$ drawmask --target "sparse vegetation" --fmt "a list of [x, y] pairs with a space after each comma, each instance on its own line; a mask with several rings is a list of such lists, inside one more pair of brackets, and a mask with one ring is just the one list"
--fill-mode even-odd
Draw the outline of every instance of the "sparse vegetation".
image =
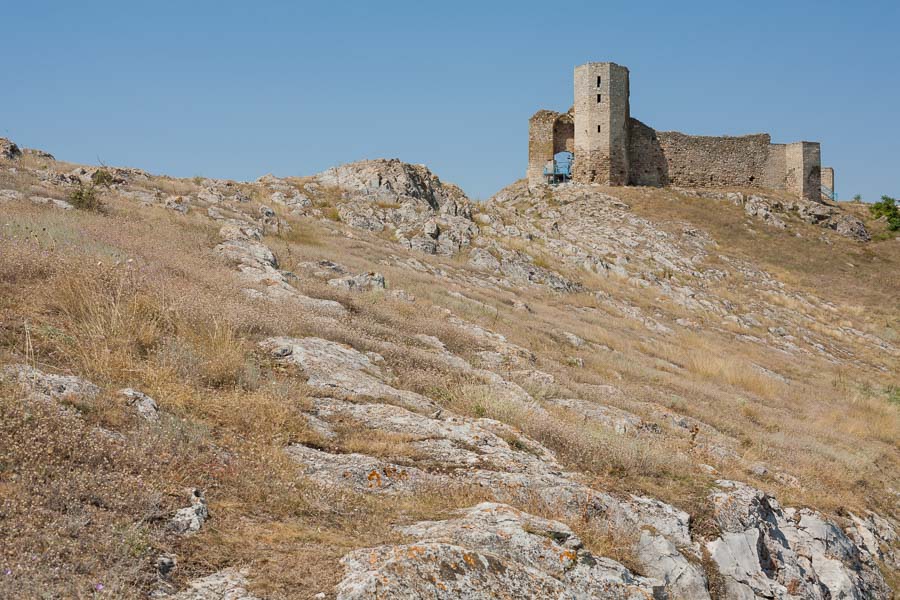
[[880, 201], [873, 204], [868, 208], [874, 218], [884, 218], [888, 225], [888, 230], [893, 231], [900, 230], [900, 209], [897, 205], [895, 199], [884, 194]]
[[87, 185], [81, 184], [74, 190], [70, 194], [68, 198], [69, 203], [77, 209], [82, 210], [96, 212], [102, 212], [105, 206], [100, 197], [95, 185], [93, 183]]
[[887, 398], [888, 402], [900, 406], [900, 386], [893, 385], [888, 387], [885, 391]]
[[323, 216], [327, 219], [336, 222], [341, 222], [341, 217], [339, 212], [337, 208], [333, 206], [326, 206], [322, 208]]
[[[701, 225], [722, 243], [694, 267], [728, 274], [696, 283], [667, 266], [651, 265], [673, 288], [690, 284], [734, 308], [726, 313], [687, 308], [654, 289], [631, 284], [623, 277], [577, 271], [537, 241], [492, 237], [498, 247], [530, 253], [536, 265], [583, 281], [584, 292], [561, 294], [540, 286], [466, 285], [464, 297], [447, 295], [448, 282], [472, 282], [483, 276], [458, 258], [405, 253], [394, 243], [337, 224], [340, 193], [332, 189], [315, 201], [326, 220], [278, 214], [286, 226], [263, 236], [299, 293], [341, 301], [348, 315], [336, 319], [301, 305], [248, 299], [237, 271], [215, 257], [219, 226], [198, 209], [178, 216], [163, 208], [146, 209], [114, 192], [103, 190], [111, 216], [7, 202], [0, 237], [0, 354], [4, 364], [26, 362], [49, 372], [77, 374], [101, 386], [100, 398], [65, 402], [72, 415], [33, 405], [7, 382], [0, 392], [0, 500], [16, 526], [0, 532], [15, 556], [49, 549], [17, 564], [14, 578], [0, 579], [0, 596], [24, 597], [28, 585], [65, 597], [91, 597], [100, 582], [111, 597], [144, 597], [156, 582], [151, 563], [162, 551], [179, 554], [176, 585], [232, 564], [250, 567], [252, 592], [272, 600], [329, 591], [341, 576], [340, 557], [357, 548], [407, 541], [393, 526], [449, 517], [454, 509], [493, 499], [492, 490], [464, 480], [411, 494], [371, 496], [333, 487], [309, 475], [283, 451], [292, 442], [436, 470], [425, 449], [441, 439], [371, 428], [365, 421], [328, 417], [335, 437], [325, 437], [306, 416], [319, 397], [339, 394], [308, 385], [304, 373], [275, 361], [258, 347], [267, 336], [323, 337], [384, 358], [376, 363], [394, 387], [424, 394], [446, 413], [497, 420], [511, 427], [498, 434], [511, 449], [537, 457], [541, 444], [584, 481], [611, 494], [648, 494], [690, 512], [695, 528], [709, 523], [707, 496], [716, 477], [748, 481], [792, 504], [838, 511], [892, 511], [887, 486], [897, 485], [900, 396], [896, 373], [875, 367], [893, 359], [864, 338], [895, 329], [896, 256], [885, 243], [868, 247], [762, 232], [766, 245], [733, 225], [743, 217], [737, 207], [675, 201], [667, 190], [622, 189], [634, 215], [656, 219], [672, 238]], [[533, 500], [515, 507], [568, 523], [591, 550], [641, 572], [633, 550], [638, 531], [586, 519], [570, 519]], [[390, 285], [416, 296], [415, 303], [334, 289], [303, 265], [337, 261], [350, 273], [382, 271]], [[523, 349], [486, 368], [533, 393], [534, 404], [512, 402], [455, 361], [462, 358], [480, 369], [495, 351], [496, 338], [450, 322], [446, 311]], [[173, 540], [163, 529], [191, 486], [205, 489], [213, 517], [194, 537]], [[575, 398], [631, 413], [649, 429], [622, 433], [552, 403], [555, 398]], [[127, 385], [154, 396], [164, 414], [157, 429], [141, 423], [114, 393]], [[728, 261], [740, 258], [759, 266], [784, 285], [762, 290]], [[185, 195], [196, 194], [193, 181], [153, 177], [142, 189]], [[796, 328], [773, 334], [776, 315], [797, 315]], [[529, 384], [526, 375], [534, 369], [552, 375], [553, 383]], [[2, 187], [38, 184], [0, 173]], [[433, 348], [419, 334], [437, 337], [454, 357]], [[768, 475], [748, 473], [746, 463], [768, 464]], [[722, 318], [753, 312], [756, 325]], [[559, 330], [576, 333], [583, 345], [568, 342]], [[797, 478], [796, 486], [775, 478], [775, 472]], [[791, 354], [787, 341], [805, 349]], [[0, 568], [12, 563], [0, 553]]]
[[91, 176], [92, 185], [108, 187], [114, 183], [115, 179], [109, 171], [101, 168], [96, 170]]

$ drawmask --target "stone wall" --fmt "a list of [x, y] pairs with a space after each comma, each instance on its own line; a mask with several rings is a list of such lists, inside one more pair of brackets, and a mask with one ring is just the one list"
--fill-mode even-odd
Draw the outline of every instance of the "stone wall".
[[[800, 142], [789, 144], [771, 144], [769, 134], [758, 134], [736, 137], [691, 136], [676, 132], [657, 132], [637, 119], [630, 119], [629, 152], [629, 185], [701, 187], [742, 187], [784, 190], [810, 200], [820, 200], [821, 171], [818, 142]], [[833, 184], [833, 171], [829, 170], [827, 180]]]
[[835, 190], [834, 169], [830, 167], [822, 167], [821, 172], [821, 186], [825, 187], [834, 192]]
[[820, 144], [816, 142], [797, 142], [786, 145], [785, 157], [786, 161], [786, 173], [784, 189], [805, 199], [816, 201], [821, 201], [821, 179]]
[[554, 142], [553, 137], [554, 124], [560, 113], [547, 110], [540, 110], [533, 115], [529, 121], [529, 158], [527, 176], [529, 183], [533, 185], [541, 183], [543, 179], [542, 174], [544, 165], [553, 158], [554, 150]]
[[771, 144], [769, 148], [769, 156], [765, 166], [763, 187], [774, 189], [784, 189], [785, 185], [786, 169], [786, 144]]
[[762, 187], [769, 155], [770, 135], [759, 134], [736, 137], [691, 136], [676, 132], [657, 132], [658, 143], [665, 158], [668, 184], [690, 187]]
[[629, 185], [664, 186], [669, 184], [668, 164], [655, 130], [643, 123], [635, 119], [630, 119], [629, 149]]

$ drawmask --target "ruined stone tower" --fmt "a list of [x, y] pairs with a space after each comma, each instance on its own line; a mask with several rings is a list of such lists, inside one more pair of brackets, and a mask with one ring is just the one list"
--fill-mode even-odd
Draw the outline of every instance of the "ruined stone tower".
[[[536, 112], [529, 121], [529, 159], [527, 177], [531, 186], [546, 183], [545, 167], [555, 174], [558, 163], [553, 162], [560, 152], [571, 152], [574, 156], [571, 172], [572, 181], [585, 184], [743, 188], [757, 188], [782, 190], [801, 198], [820, 201], [823, 193], [819, 143], [806, 141], [787, 144], [773, 144], [768, 133], [739, 136], [691, 136], [676, 132], [659, 132], [630, 116], [629, 69], [610, 62], [591, 62], [574, 68], [574, 107], [564, 114], [543, 109]], [[833, 183], [833, 169], [826, 168], [826, 183]]]
[[821, 181], [820, 144], [816, 142], [804, 142], [787, 143], [785, 154], [785, 172], [783, 189], [792, 192], [802, 198], [821, 201]]
[[823, 167], [821, 173], [821, 184], [823, 192], [823, 199], [836, 199], [835, 194], [835, 185], [834, 170], [830, 167]]
[[599, 183], [609, 185], [626, 185], [628, 181], [628, 123], [630, 118], [629, 97], [629, 69], [610, 62], [598, 63], [589, 63], [576, 67], [574, 73], [574, 118], [575, 132], [574, 136], [575, 160], [573, 167], [573, 180], [584, 183]]

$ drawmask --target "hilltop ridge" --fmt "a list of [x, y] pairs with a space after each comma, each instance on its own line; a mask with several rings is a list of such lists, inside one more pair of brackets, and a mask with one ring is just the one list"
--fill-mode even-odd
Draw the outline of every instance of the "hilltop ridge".
[[421, 165], [381, 159], [345, 164], [308, 177], [263, 176], [253, 182], [157, 176], [138, 169], [68, 164], [0, 138], [0, 490], [2, 539], [0, 595], [12, 597], [147, 597], [187, 599], [552, 597], [667, 598], [890, 598], [900, 582], [900, 311], [900, 241], [861, 206], [803, 200], [760, 189], [612, 187], [593, 184], [533, 185], [518, 180], [480, 204]]

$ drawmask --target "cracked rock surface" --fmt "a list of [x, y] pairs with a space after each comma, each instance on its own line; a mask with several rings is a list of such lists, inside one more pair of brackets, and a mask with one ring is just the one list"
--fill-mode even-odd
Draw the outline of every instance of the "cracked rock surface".
[[774, 498], [745, 484], [731, 481], [718, 481], [719, 489], [711, 494], [715, 520], [722, 533], [720, 537], [707, 543], [706, 547], [725, 580], [725, 588], [731, 598], [889, 598], [891, 593], [879, 571], [870, 558], [862, 554], [859, 549], [841, 529], [818, 513], [807, 509], [782, 508]]
[[414, 539], [413, 543], [357, 550], [341, 560], [346, 574], [337, 588], [337, 597], [343, 600], [377, 597], [394, 599], [409, 598], [489, 598], [506, 597], [537, 598], [608, 598], [633, 600], [666, 597], [662, 582], [634, 575], [620, 564], [608, 559], [594, 556], [585, 550], [579, 538], [565, 524], [536, 517], [502, 504], [484, 503], [462, 511], [458, 518], [436, 522], [423, 522], [402, 528], [400, 532]]

